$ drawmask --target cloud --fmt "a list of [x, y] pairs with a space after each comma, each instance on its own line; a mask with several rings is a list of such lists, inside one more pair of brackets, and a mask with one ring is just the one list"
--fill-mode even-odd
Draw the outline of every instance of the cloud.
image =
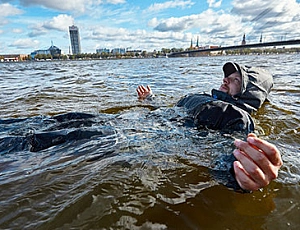
[[217, 12], [209, 9], [200, 14], [196, 14], [192, 15], [175, 18], [173, 17], [159, 21], [159, 20], [155, 18], [149, 21], [148, 26], [152, 26], [156, 30], [162, 32], [171, 31], [178, 32], [183, 31], [187, 31], [193, 29], [199, 29], [199, 31], [207, 33], [213, 33], [219, 31], [230, 31], [234, 33], [238, 30], [236, 29], [241, 26], [241, 21], [240, 17], [234, 16], [236, 15], [227, 14], [222, 11]]
[[13, 16], [23, 14], [23, 11], [15, 7], [8, 3], [2, 3], [4, 4], [0, 4], [0, 25], [4, 25], [10, 23], [8, 22], [10, 21], [5, 18]]
[[214, 0], [207, 0], [207, 1], [209, 5], [209, 7], [213, 8], [217, 8], [221, 6], [222, 2], [222, 0], [218, 1]]
[[[268, 37], [268, 41], [273, 41], [278, 40], [283, 36], [287, 36], [288, 39], [299, 39], [296, 28], [300, 28], [300, 4], [293, 0], [284, 0], [275, 3], [271, 0], [262, 1], [256, 0], [247, 0], [243, 1], [235, 0], [232, 3], [233, 7], [230, 13], [222, 10], [217, 11], [211, 8], [199, 14], [195, 14], [181, 17], [173, 17], [162, 19], [154, 18], [148, 21], [148, 26], [159, 32], [177, 32], [186, 33], [198, 31], [198, 34], [208, 42], [218, 43], [221, 42], [231, 45], [239, 43], [244, 32], [249, 42], [258, 42], [262, 33]], [[220, 1], [208, 0], [209, 6], [216, 6], [222, 2]]]
[[27, 35], [30, 37], [35, 37], [47, 34], [49, 30], [53, 30], [63, 32], [68, 31], [69, 26], [73, 25], [74, 23], [74, 18], [71, 16], [65, 14], [61, 14], [52, 18], [52, 19], [36, 25], [32, 27], [32, 31]]
[[34, 49], [38, 47], [39, 43], [39, 41], [30, 39], [28, 38], [24, 39], [20, 39], [16, 40], [8, 46], [11, 47], [13, 47], [17, 49], [27, 49], [29, 48]]
[[[88, 7], [92, 7], [93, 8], [100, 5], [100, 4], [104, 4], [104, 1], [98, 0], [47, 0], [20, 0], [20, 3], [25, 6], [32, 6], [30, 5], [42, 6], [46, 8], [52, 9], [64, 12], [69, 12], [84, 13], [87, 11]], [[113, 5], [121, 4], [126, 2], [126, 0], [106, 0], [105, 3], [110, 4], [115, 4]]]
[[23, 30], [18, 28], [16, 28], [11, 31], [14, 33], [15, 33], [19, 34], [23, 32]]
[[36, 37], [47, 34], [47, 31], [41, 28], [36, 28], [38, 29], [35, 29], [27, 34], [29, 35], [27, 36], [32, 37]]
[[29, 6], [33, 5], [42, 6], [48, 8], [57, 10], [62, 11], [70, 11], [81, 12], [81, 13], [85, 12], [86, 8], [86, 6], [92, 4], [93, 1], [91, 0], [50, 0], [52, 1], [46, 0], [20, 0], [20, 3], [25, 6]]
[[151, 5], [148, 9], [148, 11], [160, 11], [165, 9], [176, 8], [180, 7], [181, 8], [188, 8], [195, 4], [190, 0], [182, 1], [184, 0], [176, 0], [174, 1], [169, 1], [162, 3], [155, 3]]
[[11, 16], [18, 15], [23, 13], [23, 11], [15, 7], [8, 3], [3, 3], [5, 4], [0, 4], [0, 18]]
[[[260, 1], [258, 0], [246, 0], [242, 2], [237, 0], [234, 0], [232, 3], [233, 7], [231, 12], [241, 17], [244, 24], [251, 24], [254, 33], [258, 36], [261, 34], [268, 34], [269, 40], [280, 39], [277, 37], [283, 36], [283, 33], [288, 34], [292, 37], [297, 37], [297, 32], [294, 28], [300, 28], [300, 4], [295, 1], [297, 0], [282, 0], [279, 2], [271, 0]], [[251, 35], [253, 36], [255, 34], [250, 34]]]
[[126, 0], [108, 0], [105, 2], [112, 4], [121, 4], [126, 3]]
[[172, 31], [177, 32], [182, 31], [196, 27], [198, 24], [199, 19], [199, 15], [189, 15], [191, 16], [186, 16], [177, 18], [173, 17], [166, 19], [161, 20], [160, 23], [157, 19], [153, 19], [147, 24], [150, 25], [156, 25], [153, 29], [161, 32]]
[[9, 23], [9, 21], [5, 19], [1, 18], [1, 15], [0, 17], [0, 25], [4, 25]]
[[[12, 23], [1, 28], [2, 34], [20, 38], [23, 32], [24, 37], [28, 37], [34, 46], [35, 37], [40, 36], [41, 47], [46, 46], [42, 43], [51, 35], [51, 39], [61, 38], [58, 45], [67, 50], [69, 45], [68, 27], [74, 23], [74, 18], [79, 27], [82, 40], [82, 46], [85, 51], [95, 52], [94, 47], [112, 48], [119, 47], [131, 47], [151, 50], [166, 47], [189, 47], [191, 38], [195, 39], [198, 35], [202, 44], [231, 45], [240, 44], [243, 35], [245, 32], [247, 42], [259, 41], [261, 35], [269, 41], [275, 41], [286, 35], [287, 39], [294, 37], [298, 39], [297, 30], [300, 26], [300, 4], [293, 0], [282, 0], [278, 1], [268, 0], [263, 1], [259, 0], [230, 0], [229, 8], [218, 9], [222, 7], [227, 7], [223, 0], [208, 0], [201, 2], [201, 8], [195, 7], [201, 1], [187, 0], [175, 0], [153, 1], [161, 3], [144, 3], [146, 2], [125, 4], [127, 0], [18, 0], [0, 0], [0, 2], [21, 2], [23, 6], [37, 6], [31, 9], [38, 9], [47, 14], [37, 17], [30, 15], [31, 7], [25, 8], [28, 14], [23, 12], [15, 6], [7, 4], [0, 4], [0, 15], [7, 15], [0, 17], [0, 24]], [[27, 43], [23, 40], [18, 40], [11, 44], [20, 47]], [[64, 12], [53, 17], [46, 17], [58, 11]], [[201, 11], [203, 5], [207, 10]], [[168, 19], [165, 15], [171, 13]], [[124, 4], [122, 7], [116, 4]], [[18, 14], [24, 14], [21, 18]], [[16, 28], [22, 28], [22, 32]], [[4, 5], [8, 8], [3, 9]]]
[[271, 19], [290, 21], [294, 17], [300, 15], [300, 4], [295, 1], [297, 0], [282, 0], [279, 2], [275, 2], [272, 0], [258, 1], [260, 0], [246, 0], [242, 2], [237, 0], [234, 0], [232, 3], [233, 7], [231, 12], [235, 14], [240, 15], [247, 20], [251, 20], [254, 22], [262, 22], [262, 23]]
[[49, 30], [53, 30], [64, 31], [68, 30], [68, 27], [74, 24], [74, 18], [71, 16], [64, 14], [62, 14], [55, 17], [54, 17], [50, 20], [43, 23], [42, 27]]
[[114, 41], [121, 40], [123, 41], [127, 39], [130, 35], [130, 31], [124, 28], [103, 27], [96, 27], [98, 28], [93, 28], [91, 32], [86, 36], [86, 38], [96, 40], [101, 40]]
[[[190, 34], [188, 35], [184, 33], [168, 31], [170, 32], [149, 31], [143, 29], [135, 30], [130, 30], [123, 28], [94, 27], [96, 28], [90, 28], [90, 34], [84, 37], [85, 41], [89, 40], [88, 44], [96, 42], [97, 44], [96, 48], [113, 48], [120, 47], [124, 48], [129, 47], [136, 49], [143, 47], [143, 49], [150, 50], [159, 49], [159, 50], [163, 47], [168, 47], [171, 43], [172, 47], [188, 47], [190, 39]], [[93, 42], [90, 41], [93, 40]]]

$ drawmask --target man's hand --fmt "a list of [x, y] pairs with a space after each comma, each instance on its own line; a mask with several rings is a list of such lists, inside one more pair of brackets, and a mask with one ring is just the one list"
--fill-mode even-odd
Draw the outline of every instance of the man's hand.
[[152, 91], [149, 85], [146, 86], [148, 87], [144, 87], [143, 85], [139, 85], [141, 86], [138, 86], [137, 90], [136, 90], [138, 94], [138, 98], [140, 99], [144, 99], [151, 95], [152, 95]]
[[239, 140], [235, 140], [234, 144], [237, 148], [233, 153], [237, 160], [234, 163], [234, 168], [236, 179], [240, 186], [244, 189], [253, 191], [266, 186], [273, 180], [278, 177], [278, 171], [283, 164], [279, 150], [272, 144], [264, 140], [257, 138], [255, 134], [249, 134], [247, 138], [247, 142]]

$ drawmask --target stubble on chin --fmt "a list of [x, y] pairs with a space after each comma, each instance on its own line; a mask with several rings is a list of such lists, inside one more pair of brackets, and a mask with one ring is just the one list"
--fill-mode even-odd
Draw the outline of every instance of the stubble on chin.
[[219, 91], [221, 91], [225, 93], [229, 92], [228, 91], [228, 88], [226, 86], [222, 85], [221, 85], [219, 89]]

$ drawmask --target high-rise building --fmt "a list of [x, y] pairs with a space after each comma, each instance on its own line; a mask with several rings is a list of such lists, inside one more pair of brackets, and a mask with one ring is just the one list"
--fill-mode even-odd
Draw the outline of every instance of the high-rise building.
[[70, 39], [71, 43], [72, 50], [72, 54], [80, 54], [81, 52], [80, 38], [79, 34], [79, 30], [77, 26], [71, 25], [73, 26], [69, 26]]

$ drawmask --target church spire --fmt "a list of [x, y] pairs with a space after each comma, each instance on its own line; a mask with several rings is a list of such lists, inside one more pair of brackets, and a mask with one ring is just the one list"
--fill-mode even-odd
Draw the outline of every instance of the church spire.
[[260, 42], [261, 44], [262, 42], [262, 35], [261, 33]]
[[242, 45], [246, 45], [245, 34], [243, 36]]

